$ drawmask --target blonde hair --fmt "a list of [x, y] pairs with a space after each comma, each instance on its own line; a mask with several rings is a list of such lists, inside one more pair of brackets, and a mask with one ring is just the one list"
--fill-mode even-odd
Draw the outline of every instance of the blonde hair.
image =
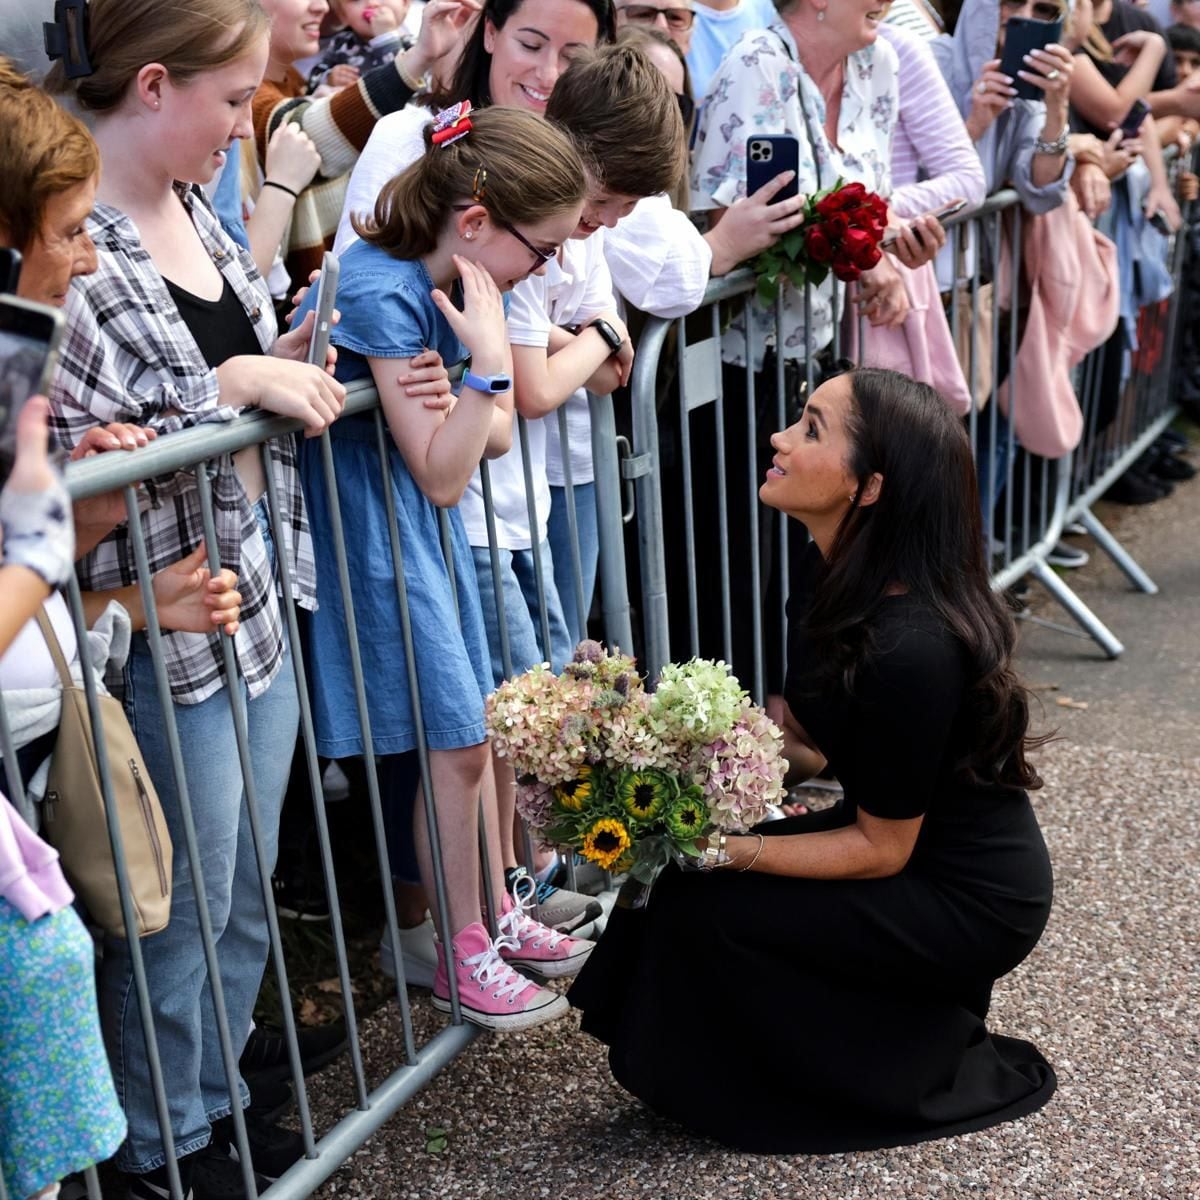
[[0, 191], [0, 223], [14, 248], [24, 250], [38, 238], [49, 198], [91, 180], [100, 170], [99, 152], [87, 128], [5, 59], [0, 56], [0, 168], [5, 182]]
[[351, 218], [354, 229], [365, 240], [404, 260], [416, 259], [433, 251], [455, 203], [480, 202], [496, 224], [534, 223], [581, 204], [585, 193], [583, 164], [567, 136], [555, 126], [525, 110], [498, 106], [471, 112], [472, 129], [466, 136], [444, 146], [432, 146], [433, 125], [425, 127], [425, 154], [382, 188], [371, 219]]
[[118, 107], [141, 68], [150, 63], [161, 63], [175, 85], [185, 85], [198, 75], [224, 66], [243, 56], [269, 28], [268, 16], [258, 0], [90, 0], [87, 52], [96, 70], [89, 76], [68, 80], [62, 62], [56, 63], [46, 78], [49, 90], [72, 93], [85, 111], [104, 112]]

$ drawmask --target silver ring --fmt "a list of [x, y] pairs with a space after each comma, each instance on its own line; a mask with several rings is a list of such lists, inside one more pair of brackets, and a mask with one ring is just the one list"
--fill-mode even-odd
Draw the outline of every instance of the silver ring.
[[980, 81], [976, 90], [979, 95], [983, 95], [987, 93], [988, 89], [988, 85], [986, 81]]
[[1055, 80], [1059, 78], [1061, 73], [1056, 67], [1046, 74], [1047, 80]]

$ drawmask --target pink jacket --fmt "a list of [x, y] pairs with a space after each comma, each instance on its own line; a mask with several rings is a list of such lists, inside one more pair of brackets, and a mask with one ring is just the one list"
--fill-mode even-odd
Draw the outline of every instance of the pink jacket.
[[0, 896], [14, 907], [29, 921], [67, 907], [73, 901], [73, 894], [61, 872], [56, 851], [37, 836], [4, 796], [0, 794]]
[[898, 330], [865, 325], [865, 347], [860, 358], [855, 355], [858, 325], [852, 304], [847, 303], [847, 317], [850, 330], [848, 355], [866, 366], [892, 369], [933, 386], [956, 412], [964, 415], [970, 411], [971, 403], [969, 388], [957, 356], [949, 325], [942, 303], [933, 264], [927, 264], [914, 272], [892, 258], [891, 263], [903, 278], [910, 303], [910, 312]]
[[[1029, 293], [1029, 306], [1015, 366], [1016, 402], [1010, 405], [1008, 380], [998, 390], [998, 401], [1013, 425], [1018, 443], [1038, 456], [1054, 459], [1066, 454], [1079, 444], [1083, 426], [1082, 412], [1072, 384], [1071, 370], [1091, 351], [1111, 337], [1120, 316], [1119, 274], [1115, 244], [1094, 228], [1079, 208], [1073, 193], [1068, 191], [1064, 205], [1040, 215], [1023, 214], [1023, 266]], [[1011, 295], [1010, 280], [1001, 279], [996, 290], [1001, 297]], [[1003, 263], [1012, 261], [1005, 253]]]

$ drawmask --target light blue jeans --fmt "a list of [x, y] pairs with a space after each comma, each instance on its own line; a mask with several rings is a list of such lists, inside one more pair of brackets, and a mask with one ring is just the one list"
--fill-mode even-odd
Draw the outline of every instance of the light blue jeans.
[[[548, 661], [557, 674], [572, 656], [574, 643], [570, 641], [555, 580], [555, 573], [548, 540], [539, 546], [550, 631], [550, 647], [542, 646], [543, 632], [538, 599], [533, 550], [499, 550], [501, 583], [505, 622], [508, 632], [512, 673], [516, 675], [543, 661]], [[494, 683], [498, 686], [505, 677], [500, 635], [500, 624], [489, 546], [473, 547], [472, 551]]]
[[[196, 892], [147, 638], [137, 634], [126, 667], [126, 711], [161, 802], [174, 847], [171, 915], [167, 929], [140, 940], [177, 1157], [192, 1153], [209, 1143], [211, 1122], [231, 1113], [232, 1105], [221, 1052], [197, 913]], [[243, 787], [228, 692], [224, 689], [197, 705], [173, 705], [234, 1053], [239, 1056], [250, 1033], [253, 1011], [268, 953], [269, 941], [260, 880]], [[116, 1158], [119, 1169], [143, 1174], [165, 1163], [127, 941], [110, 937], [105, 944], [100, 993], [102, 1022], [117, 1091], [128, 1120], [128, 1136]], [[268, 690], [247, 703], [249, 745], [268, 873], [276, 860], [279, 818], [292, 758], [278, 749], [295, 745], [299, 708], [292, 662], [289, 655]], [[239, 1079], [240, 1103], [248, 1104], [248, 1091]]]
[[[548, 524], [548, 536], [554, 567], [554, 574], [572, 650], [587, 634], [587, 611], [578, 614], [565, 487], [550, 485], [551, 508]], [[573, 492], [579, 541], [580, 565], [585, 607], [590, 609], [595, 587], [599, 548], [595, 487], [593, 482], [573, 486]]]

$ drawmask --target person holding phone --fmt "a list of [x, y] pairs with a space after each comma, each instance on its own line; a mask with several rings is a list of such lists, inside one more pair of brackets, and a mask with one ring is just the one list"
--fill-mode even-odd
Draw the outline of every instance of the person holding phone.
[[[1011, 184], [1030, 213], [1046, 212], [1064, 202], [1073, 167], [1068, 151], [1068, 97], [1075, 61], [1068, 47], [1054, 40], [1032, 50], [1015, 76], [1000, 71], [1009, 19], [1061, 22], [1067, 10], [1062, 0], [992, 0], [965, 0], [953, 33], [933, 40], [933, 50], [984, 166], [989, 192]], [[1017, 98], [1017, 78], [1040, 94], [1040, 99]]]

